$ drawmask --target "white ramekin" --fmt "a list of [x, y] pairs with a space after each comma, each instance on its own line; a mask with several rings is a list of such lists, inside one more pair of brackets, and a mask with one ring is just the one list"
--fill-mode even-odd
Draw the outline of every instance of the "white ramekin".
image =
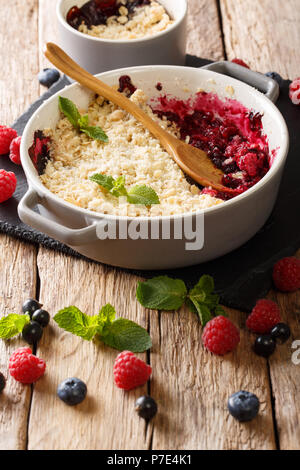
[[81, 6], [88, 0], [58, 0], [57, 9], [58, 26], [61, 46], [74, 60], [91, 73], [95, 74], [118, 68], [132, 66], [157, 64], [184, 65], [185, 61], [186, 45], [186, 34], [187, 0], [160, 0], [160, 2], [166, 9], [175, 21], [169, 28], [148, 38], [128, 40], [112, 40], [97, 38], [79, 32], [68, 24], [66, 20], [67, 13], [73, 5]]
[[[32, 145], [34, 132], [39, 129], [55, 126], [60, 116], [58, 106], [58, 96], [62, 95], [71, 99], [82, 109], [86, 108], [91, 98], [91, 93], [78, 84], [70, 85], [49, 99], [37, 110], [28, 123], [23, 134], [21, 146], [21, 160], [30, 188], [19, 205], [19, 216], [24, 222], [71, 247], [87, 257], [112, 265], [137, 269], [160, 269], [180, 267], [201, 263], [228, 253], [249, 240], [263, 225], [269, 216], [275, 203], [288, 150], [289, 140], [286, 124], [281, 114], [273, 103], [263, 94], [252, 87], [231, 77], [208, 70], [184, 67], [156, 66], [148, 66], [117, 70], [100, 74], [99, 78], [110, 85], [116, 84], [120, 75], [127, 74], [131, 76], [135, 85], [141, 88], [151, 97], [156, 96], [155, 84], [159, 81], [163, 84], [164, 91], [178, 97], [187, 98], [187, 88], [193, 94], [200, 88], [207, 91], [216, 91], [220, 97], [228, 96], [228, 90], [234, 90], [234, 97], [252, 111], [263, 113], [263, 126], [268, 138], [271, 151], [277, 149], [276, 157], [271, 168], [264, 178], [249, 190], [233, 199], [217, 206], [199, 212], [170, 217], [171, 239], [165, 239], [160, 235], [155, 239], [123, 239], [119, 236], [115, 239], [98, 239], [98, 228], [107, 224], [117, 226], [117, 235], [121, 224], [127, 228], [137, 218], [110, 216], [83, 209], [64, 201], [49, 191], [41, 182], [28, 153], [28, 148]], [[195, 224], [196, 218], [202, 214], [204, 221], [204, 247], [195, 251], [186, 249], [189, 241], [185, 234], [180, 240], [172, 236], [175, 224]], [[138, 218], [141, 223], [149, 225], [155, 220], [161, 225], [168, 217], [153, 217], [151, 218]], [[248, 82], [250, 74], [259, 79], [259, 74], [248, 71]], [[39, 213], [33, 210], [37, 204]], [[234, 64], [236, 71], [241, 68]]]

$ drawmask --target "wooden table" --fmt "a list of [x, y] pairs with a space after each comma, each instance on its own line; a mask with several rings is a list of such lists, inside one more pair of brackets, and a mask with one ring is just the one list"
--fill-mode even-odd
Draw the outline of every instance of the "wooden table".
[[[0, 310], [2, 314], [20, 310], [21, 303], [28, 297], [38, 297], [53, 315], [62, 307], [73, 304], [91, 315], [108, 301], [115, 306], [118, 314], [134, 320], [148, 328], [153, 340], [153, 348], [148, 358], [153, 368], [153, 376], [150, 385], [125, 394], [113, 385], [112, 365], [117, 352], [82, 340], [60, 330], [52, 323], [45, 333], [36, 353], [47, 361], [47, 374], [33, 387], [20, 385], [11, 378], [0, 400], [0, 449], [295, 449], [300, 449], [300, 366], [293, 365], [291, 358], [291, 341], [279, 348], [269, 361], [256, 357], [249, 346], [253, 339], [245, 327], [245, 313], [228, 310], [229, 315], [241, 328], [241, 344], [236, 352], [221, 358], [206, 353], [201, 344], [201, 328], [196, 317], [184, 309], [175, 313], [147, 311], [138, 304], [135, 298], [137, 277], [116, 270], [73, 258], [0, 235]], [[299, 55], [300, 47], [300, 0], [220, 0], [190, 0], [188, 52], [204, 58], [217, 59], [241, 57], [254, 69], [263, 72], [275, 70], [285, 77], [293, 78], [300, 75]], [[0, 0], [0, 16], [4, 27], [0, 28], [1, 77], [0, 82], [1, 124], [13, 122], [44, 90], [39, 85], [36, 75], [46, 64], [42, 51], [45, 40], [57, 40], [55, 10], [56, 0]], [[242, 388], [257, 394], [261, 401], [261, 411], [258, 418], [247, 424], [239, 424], [227, 413], [226, 404], [229, 395]], [[69, 376], [80, 376], [88, 385], [88, 398], [77, 408], [67, 407], [56, 396], [57, 383]], [[269, 295], [279, 303], [284, 318], [290, 325], [294, 339], [300, 338], [299, 311], [300, 293], [283, 295], [273, 292]], [[159, 402], [159, 415], [148, 427], [133, 412], [135, 399], [148, 391]], [[7, 374], [8, 358], [13, 350], [24, 343], [18, 339], [0, 343], [0, 370]]]

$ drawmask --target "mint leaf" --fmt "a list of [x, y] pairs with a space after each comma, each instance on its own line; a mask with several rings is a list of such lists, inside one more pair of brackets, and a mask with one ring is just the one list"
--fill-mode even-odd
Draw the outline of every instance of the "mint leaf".
[[159, 204], [160, 202], [158, 196], [154, 190], [150, 187], [143, 185], [139, 186], [136, 186], [131, 189], [128, 193], [127, 198], [128, 202], [132, 204], [139, 204], [148, 205]]
[[106, 327], [104, 336], [100, 336], [101, 340], [107, 345], [120, 351], [128, 350], [134, 352], [142, 352], [148, 349], [152, 346], [152, 342], [150, 337], [147, 331], [143, 328], [134, 322], [123, 318], [119, 318], [110, 325]]
[[78, 125], [81, 129], [81, 127], [85, 127], [88, 126], [89, 120], [87, 113], [86, 115], [81, 116], [79, 120], [78, 121]]
[[0, 319], [0, 338], [4, 339], [8, 339], [21, 333], [25, 325], [30, 322], [30, 316], [27, 314], [23, 315], [15, 314], [10, 314]]
[[127, 191], [125, 187], [125, 177], [123, 176], [119, 176], [114, 182], [113, 189], [112, 187], [111, 194], [112, 194], [116, 196], [116, 197], [127, 196]]
[[109, 191], [109, 192], [113, 189], [115, 182], [114, 178], [111, 176], [110, 176], [103, 174], [97, 173], [89, 177], [90, 180], [96, 183], [101, 186], [105, 189]]
[[198, 315], [202, 326], [204, 327], [208, 321], [209, 321], [212, 319], [212, 315], [210, 310], [206, 304], [204, 303], [197, 302], [197, 300], [192, 298], [190, 298], [191, 301]]
[[166, 276], [159, 276], [144, 282], [139, 282], [136, 293], [137, 300], [145, 307], [150, 309], [167, 310], [177, 310], [182, 306], [186, 298], [187, 290], [183, 281], [178, 279], [172, 279]]
[[226, 317], [228, 316], [227, 313], [221, 305], [217, 305], [217, 306], [214, 311], [215, 316], [219, 316], [221, 315]]
[[98, 323], [98, 316], [89, 316], [82, 312], [75, 306], [70, 306], [59, 311], [54, 317], [55, 322], [62, 328], [69, 332], [81, 337], [86, 340], [92, 340], [97, 331]]
[[108, 137], [104, 131], [99, 127], [94, 127], [86, 125], [82, 126], [80, 126], [80, 131], [84, 133], [90, 137], [95, 140], [103, 141], [104, 142], [108, 142]]
[[97, 321], [98, 327], [97, 331], [100, 335], [102, 333], [104, 328], [110, 325], [114, 321], [116, 313], [115, 309], [112, 305], [108, 303], [103, 307], [101, 309], [98, 316], [98, 323]]
[[66, 98], [59, 96], [59, 107], [61, 111], [75, 128], [79, 128], [79, 122], [81, 118], [81, 116], [76, 106], [72, 101], [67, 98]]

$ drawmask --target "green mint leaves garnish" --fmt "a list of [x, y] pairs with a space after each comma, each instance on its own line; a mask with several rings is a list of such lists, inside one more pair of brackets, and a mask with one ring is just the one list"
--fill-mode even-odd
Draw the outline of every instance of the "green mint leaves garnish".
[[127, 191], [125, 187], [125, 178], [122, 176], [116, 179], [111, 176], [103, 174], [99, 173], [92, 175], [89, 179], [99, 185], [106, 190], [111, 194], [117, 197], [125, 196], [130, 204], [136, 204], [151, 205], [160, 203], [158, 196], [154, 190], [150, 187], [144, 185], [136, 186]]
[[192, 289], [188, 291], [183, 281], [178, 279], [172, 279], [166, 276], [160, 276], [143, 282], [139, 282], [136, 293], [137, 300], [145, 307], [150, 309], [165, 310], [178, 310], [185, 303], [193, 312], [198, 314], [200, 321], [203, 326], [216, 315], [225, 315], [225, 312], [219, 304], [219, 295], [213, 292], [215, 288], [213, 278], [207, 275], [203, 275], [198, 282]]
[[102, 129], [98, 127], [89, 126], [89, 122], [88, 115], [81, 116], [76, 106], [72, 101], [67, 98], [59, 96], [59, 108], [60, 110], [74, 127], [80, 131], [84, 133], [94, 140], [100, 140], [98, 141], [108, 142], [108, 137]]
[[99, 315], [90, 316], [80, 311], [77, 307], [73, 306], [68, 307], [61, 310], [55, 315], [54, 319], [58, 326], [65, 330], [78, 336], [86, 340], [91, 340], [97, 335], [102, 342], [109, 346], [121, 351], [126, 350], [134, 352], [142, 352], [148, 349], [152, 346], [151, 338], [146, 330], [132, 321], [122, 318], [115, 319], [116, 312], [112, 305], [108, 304], [100, 309]]
[[145, 307], [150, 309], [165, 310], [178, 310], [183, 304], [187, 295], [187, 290], [184, 282], [178, 279], [172, 279], [166, 276], [159, 276], [144, 282], [139, 282], [136, 293], [137, 300]]
[[0, 338], [3, 339], [8, 339], [17, 335], [21, 333], [25, 325], [30, 322], [30, 316], [27, 314], [22, 315], [16, 314], [10, 314], [0, 319]]

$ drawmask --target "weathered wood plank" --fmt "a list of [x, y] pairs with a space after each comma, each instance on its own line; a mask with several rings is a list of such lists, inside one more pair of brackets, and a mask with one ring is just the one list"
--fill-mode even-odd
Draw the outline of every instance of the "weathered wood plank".
[[[3, 26], [0, 30], [0, 61], [3, 66], [0, 82], [0, 124], [11, 124], [38, 95], [38, 81], [33, 79], [38, 69], [36, 44], [37, 40], [37, 0], [7, 2], [6, 0], [0, 0], [0, 14]], [[13, 312], [20, 312], [22, 303], [27, 297], [35, 296], [36, 284], [36, 248], [0, 234], [0, 308], [1, 316]], [[26, 448], [27, 430], [27, 422], [31, 393], [30, 387], [21, 385], [9, 376], [8, 369], [8, 361], [11, 353], [19, 346], [24, 346], [24, 342], [18, 339], [13, 339], [6, 342], [0, 341], [0, 369], [8, 380], [7, 385], [1, 397], [0, 444], [0, 449], [22, 449]]]
[[[47, 372], [44, 378], [35, 384], [29, 423], [29, 449], [147, 449], [149, 437], [145, 433], [145, 423], [135, 415], [134, 404], [137, 397], [146, 393], [146, 385], [129, 393], [118, 390], [113, 381], [113, 363], [119, 351], [86, 341], [60, 330], [54, 322], [50, 323], [38, 348], [38, 354], [47, 361]], [[125, 273], [117, 274], [115, 270], [72, 258], [40, 248], [38, 256], [38, 264], [40, 279], [40, 299], [52, 315], [67, 305], [75, 305], [89, 314], [96, 314], [101, 306], [109, 302], [115, 306], [118, 315], [131, 319], [146, 327], [148, 322], [147, 313], [135, 300], [135, 290], [137, 278]], [[57, 385], [64, 379], [73, 376], [78, 377], [87, 383], [88, 395], [85, 401], [76, 407], [69, 407], [59, 400], [56, 394]], [[145, 359], [146, 355], [141, 353], [140, 357]]]
[[220, 0], [226, 49], [229, 60], [235, 57], [243, 58], [252, 68], [261, 72], [276, 71], [284, 77], [293, 79], [299, 75], [300, 20], [299, 0], [291, 0], [283, 2], [279, 0], [236, 0]]
[[[272, 292], [271, 298], [280, 304], [283, 320], [291, 327], [292, 337], [285, 345], [278, 346], [276, 352], [270, 359], [270, 370], [273, 393], [275, 401], [276, 422], [277, 426], [280, 446], [282, 450], [300, 450], [300, 410], [299, 398], [300, 390], [300, 363], [299, 365], [300, 354], [296, 352], [300, 350], [300, 324], [299, 320], [300, 308], [300, 291], [291, 294]], [[298, 341], [293, 348], [292, 347], [294, 341]], [[300, 249], [297, 255], [300, 259]]]
[[[211, 449], [275, 449], [275, 444], [267, 369], [265, 361], [252, 353], [248, 334], [245, 329], [245, 315], [238, 312], [230, 311], [230, 317], [241, 329], [241, 343], [235, 352], [223, 357], [214, 356], [204, 350], [201, 340], [202, 329], [195, 315], [190, 313], [185, 308], [178, 313], [162, 312], [159, 316], [151, 314], [151, 330], [154, 343], [159, 346], [151, 354], [151, 364], [155, 372], [154, 380], [151, 384], [151, 395], [159, 400], [160, 412], [154, 425], [153, 449], [200, 449], [204, 450]], [[240, 424], [231, 417], [227, 410], [227, 400], [231, 394], [242, 389], [258, 394], [262, 404], [258, 418], [250, 423]]]
[[[4, 235], [0, 234], [0, 307], [1, 317], [9, 313], [21, 313], [22, 304], [26, 298], [35, 297], [36, 281], [36, 249], [32, 246], [22, 243]], [[9, 376], [8, 367], [9, 358], [13, 351], [19, 347], [25, 345], [21, 339], [17, 338], [13, 338], [10, 340], [4, 341], [0, 340], [0, 370], [7, 379], [7, 384], [1, 396], [0, 405], [0, 449], [5, 450], [18, 450], [25, 449], [27, 436], [27, 423], [31, 394], [31, 390], [30, 386], [21, 385]]]
[[188, 18], [188, 34], [187, 53], [198, 57], [207, 58], [214, 60], [220, 60], [224, 58], [221, 31], [219, 20], [217, 2], [216, 0], [188, 0], [189, 11]]
[[[58, 43], [58, 30], [57, 25], [56, 10], [57, 0], [38, 0], [39, 6], [39, 58], [40, 70], [47, 67], [53, 67], [53, 65], [48, 61], [44, 55], [44, 47], [47, 42], [53, 42]], [[45, 91], [45, 87], [41, 87], [41, 91]]]

